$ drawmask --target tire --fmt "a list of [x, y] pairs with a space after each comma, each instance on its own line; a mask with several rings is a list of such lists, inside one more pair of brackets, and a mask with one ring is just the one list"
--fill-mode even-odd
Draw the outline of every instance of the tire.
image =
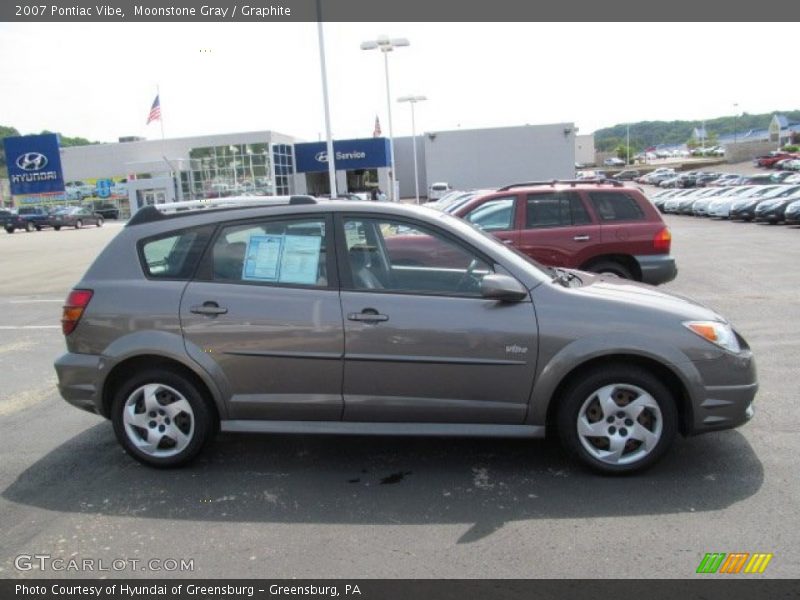
[[600, 473], [613, 475], [633, 473], [651, 466], [661, 458], [673, 442], [677, 431], [678, 415], [675, 400], [667, 387], [649, 371], [639, 367], [614, 364], [593, 369], [580, 375], [565, 391], [561, 397], [557, 415], [558, 435], [566, 452], [591, 469]]
[[83, 227], [83, 223], [80, 219], [76, 221], [75, 226], [76, 229], [79, 229]]
[[183, 374], [169, 369], [153, 368], [134, 375], [117, 388], [112, 399], [111, 418], [117, 439], [127, 453], [141, 463], [158, 468], [182, 467], [192, 461], [213, 436], [216, 429], [216, 417], [208, 402], [193, 382]]
[[6, 227], [5, 230], [7, 233], [12, 234], [15, 232], [15, 228], [11, 227]]
[[102, 217], [98, 217], [96, 224], [97, 227], [102, 227], [104, 223], [104, 219]]
[[56, 231], [60, 231], [61, 227], [62, 226], [54, 226], [54, 230]]
[[37, 226], [39, 225], [35, 226], [36, 231], [40, 231], [42, 230], [42, 226]]
[[34, 227], [32, 223], [29, 220], [27, 223], [26, 221], [25, 228], [26, 232], [32, 232], [34, 231]]
[[618, 262], [612, 261], [603, 261], [594, 264], [589, 267], [589, 271], [601, 274], [612, 274], [624, 279], [634, 279], [629, 269], [625, 266]]

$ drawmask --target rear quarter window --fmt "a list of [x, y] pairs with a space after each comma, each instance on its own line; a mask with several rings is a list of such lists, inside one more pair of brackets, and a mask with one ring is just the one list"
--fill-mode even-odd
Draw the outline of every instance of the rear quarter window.
[[142, 266], [146, 276], [150, 278], [187, 280], [191, 278], [213, 231], [213, 227], [209, 226], [184, 230], [144, 239], [139, 244], [139, 253]]
[[636, 199], [626, 193], [620, 192], [590, 192], [589, 195], [590, 200], [600, 221], [604, 222], [645, 220], [645, 214]]

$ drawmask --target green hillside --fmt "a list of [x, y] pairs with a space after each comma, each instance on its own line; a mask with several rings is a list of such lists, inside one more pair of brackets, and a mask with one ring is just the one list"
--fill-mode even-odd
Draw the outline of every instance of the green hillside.
[[[699, 128], [705, 123], [706, 131], [710, 137], [732, 134], [736, 131], [745, 132], [751, 129], [767, 129], [775, 113], [784, 115], [791, 121], [800, 121], [800, 110], [792, 111], [777, 111], [769, 113], [753, 115], [745, 113], [737, 117], [727, 116], [701, 121], [645, 121], [630, 124], [631, 147], [636, 151], [660, 144], [681, 144], [689, 140], [695, 128]], [[626, 124], [618, 124], [611, 127], [595, 131], [595, 146], [598, 151], [610, 151], [620, 144], [624, 144], [626, 139]]]

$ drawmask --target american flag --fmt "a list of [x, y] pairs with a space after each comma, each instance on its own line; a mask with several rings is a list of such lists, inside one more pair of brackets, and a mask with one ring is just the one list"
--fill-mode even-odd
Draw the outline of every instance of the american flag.
[[373, 137], [380, 137], [382, 133], [378, 116], [376, 114], [375, 124], [373, 133]]
[[157, 95], [154, 100], [149, 113], [148, 119], [146, 124], [150, 124], [151, 122], [156, 120], [160, 120], [161, 116], [160, 103], [159, 99], [159, 95]]

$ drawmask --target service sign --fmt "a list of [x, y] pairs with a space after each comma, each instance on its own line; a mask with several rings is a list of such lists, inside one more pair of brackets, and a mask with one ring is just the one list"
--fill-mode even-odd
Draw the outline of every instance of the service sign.
[[[386, 138], [364, 138], [366, 139], [334, 140], [333, 144], [336, 170], [348, 170], [377, 168], [391, 166], [389, 140]], [[309, 172], [323, 172], [328, 170], [327, 142], [315, 142], [311, 143], [295, 143], [296, 172], [300, 173]]]
[[59, 142], [56, 134], [41, 134], [28, 136], [8, 137], [3, 140], [11, 190], [12, 195], [28, 195], [64, 192], [64, 186], [63, 175], [60, 158]]

